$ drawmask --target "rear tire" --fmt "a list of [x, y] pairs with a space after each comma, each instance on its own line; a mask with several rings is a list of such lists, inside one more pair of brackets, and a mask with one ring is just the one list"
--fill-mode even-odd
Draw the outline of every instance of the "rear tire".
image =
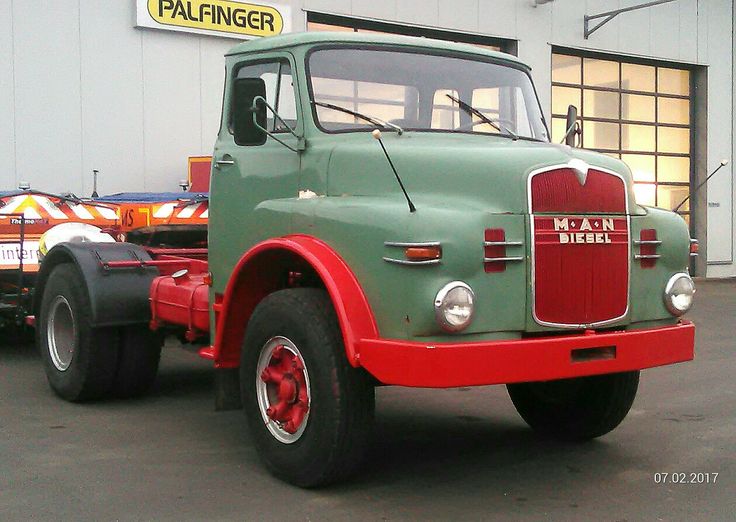
[[508, 392], [518, 412], [531, 428], [544, 435], [563, 440], [576, 441], [586, 440], [601, 436], [611, 431], [619, 425], [626, 416], [635, 398], [639, 380], [639, 371], [611, 374], [552, 381], [512, 384], [507, 385]]
[[113, 386], [114, 395], [121, 398], [127, 398], [139, 396], [147, 392], [151, 387], [157, 375], [163, 342], [163, 336], [150, 330], [146, 325], [131, 325], [120, 329], [120, 341], [117, 372]]
[[119, 341], [118, 331], [114, 328], [93, 328], [90, 323], [91, 308], [83, 276], [73, 263], [64, 263], [53, 268], [45, 287], [41, 303], [37, 337], [48, 381], [54, 392], [63, 399], [74, 402], [106, 397], [111, 392], [116, 372]]
[[352, 367], [347, 360], [339, 324], [330, 300], [325, 291], [311, 288], [281, 290], [268, 296], [257, 306], [248, 324], [242, 351], [240, 373], [241, 395], [252, 439], [266, 467], [276, 476], [285, 481], [301, 487], [315, 487], [338, 481], [354, 472], [363, 459], [369, 442], [375, 406], [373, 387], [364, 371]]

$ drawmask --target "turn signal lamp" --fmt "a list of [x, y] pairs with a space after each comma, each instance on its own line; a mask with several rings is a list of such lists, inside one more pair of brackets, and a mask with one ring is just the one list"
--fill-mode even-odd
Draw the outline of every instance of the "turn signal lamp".
[[405, 248], [405, 258], [409, 261], [419, 262], [422, 261], [427, 261], [441, 259], [442, 255], [442, 251], [441, 246], [437, 245], [438, 246], [409, 247]]

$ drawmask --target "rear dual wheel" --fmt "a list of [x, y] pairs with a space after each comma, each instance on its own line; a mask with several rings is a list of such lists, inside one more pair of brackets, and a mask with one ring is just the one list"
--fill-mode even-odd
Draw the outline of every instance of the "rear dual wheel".
[[331, 302], [325, 291], [311, 288], [299, 288], [280, 291], [267, 297], [256, 307], [248, 325], [241, 356], [240, 378], [242, 399], [252, 439], [267, 468], [278, 478], [302, 487], [313, 487], [335, 482], [351, 474], [362, 461], [370, 439], [374, 410], [374, 389], [365, 373], [351, 366], [347, 360], [341, 333]]
[[153, 332], [145, 325], [130, 325], [119, 329], [120, 340], [116, 376], [113, 384], [112, 395], [121, 398], [137, 397], [147, 392], [155, 381], [158, 371], [163, 343], [163, 336], [156, 332]]
[[84, 278], [73, 263], [64, 263], [55, 267], [48, 278], [43, 293], [37, 330], [37, 343], [41, 352], [48, 381], [54, 392], [62, 398], [72, 402], [104, 398], [109, 396], [128, 397], [144, 393], [154, 381], [157, 372], [161, 351], [162, 339], [143, 325], [120, 327], [94, 328], [91, 323], [91, 308]]

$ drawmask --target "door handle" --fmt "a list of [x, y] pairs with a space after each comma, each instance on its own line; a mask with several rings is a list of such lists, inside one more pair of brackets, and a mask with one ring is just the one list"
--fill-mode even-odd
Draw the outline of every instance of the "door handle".
[[235, 165], [235, 160], [229, 154], [225, 154], [221, 159], [215, 161], [215, 168], [220, 168], [223, 166], [231, 166]]

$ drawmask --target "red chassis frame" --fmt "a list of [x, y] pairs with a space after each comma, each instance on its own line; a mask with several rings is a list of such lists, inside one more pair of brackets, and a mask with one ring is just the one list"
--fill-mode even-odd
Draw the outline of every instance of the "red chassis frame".
[[[361, 329], [363, 334], [374, 331], [375, 337], [355, 336], [350, 327], [356, 314], [360, 322], [376, 323], [364, 295], [352, 296], [368, 306], [367, 311], [335, 306], [344, 336], [346, 324], [350, 334], [345, 337], [347, 355], [356, 366], [362, 366], [383, 384], [437, 388], [553, 380], [636, 370], [693, 360], [695, 326], [689, 320], [658, 328], [597, 332], [591, 329], [581, 333], [485, 342], [422, 343], [403, 340], [381, 339], [376, 330]], [[156, 279], [169, 278], [176, 269], [189, 268], [189, 277], [175, 284], [193, 289], [208, 283], [206, 249], [148, 249], [153, 259], [149, 261], [110, 261], [107, 268], [127, 268], [140, 265], [157, 266], [163, 275]], [[298, 249], [329, 249], [331, 263], [343, 261], [325, 243], [306, 236], [292, 236], [262, 243], [243, 256], [245, 261], [268, 245]], [[163, 303], [178, 308], [169, 324], [187, 327], [186, 334], [191, 341], [207, 331], [192, 329], [193, 302]], [[159, 285], [154, 281], [151, 298], [153, 317], [151, 327], [156, 328], [167, 324], [157, 316], [157, 304], [154, 290]], [[228, 299], [215, 305], [218, 312], [218, 338], [222, 336], [223, 320], [228, 311]], [[202, 357], [217, 361], [218, 347], [210, 346], [199, 351]], [[344, 289], [334, 280], [327, 285], [334, 301]], [[363, 293], [359, 286], [352, 286], [348, 292]], [[320, 263], [318, 255], [310, 259], [310, 263]], [[196, 311], [203, 311], [201, 302]]]

